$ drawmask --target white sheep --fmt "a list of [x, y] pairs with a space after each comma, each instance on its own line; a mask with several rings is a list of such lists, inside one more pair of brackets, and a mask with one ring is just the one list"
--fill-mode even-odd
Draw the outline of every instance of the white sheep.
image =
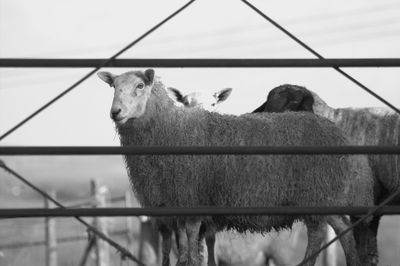
[[[178, 106], [182, 105], [186, 108], [202, 108], [209, 111], [216, 111], [220, 104], [226, 100], [232, 92], [231, 88], [222, 89], [216, 92], [211, 94], [199, 92], [193, 92], [186, 94], [175, 88], [169, 87], [167, 89], [169, 95], [178, 105]], [[215, 239], [215, 233], [213, 230], [208, 232], [204, 232], [205, 238], [205, 242], [207, 247], [208, 261], [210, 265], [216, 264], [215, 259], [214, 251]], [[170, 233], [169, 230], [170, 226], [163, 224], [163, 219], [151, 219], [156, 225], [156, 227], [162, 229], [159, 231], [166, 233]], [[168, 246], [163, 246], [164, 254], [168, 253], [171, 248], [171, 244], [168, 244]], [[163, 261], [167, 261], [167, 258], [163, 258]]]
[[[254, 250], [254, 245], [252, 249], [243, 245], [232, 250], [232, 237], [235, 237], [229, 232], [224, 232], [219, 237], [218, 249], [214, 252], [216, 242], [216, 238], [215, 231], [211, 230], [209, 232], [205, 232], [205, 237], [208, 257], [207, 258], [208, 265], [216, 265], [215, 257], [214, 253], [217, 255], [219, 264], [229, 260], [230, 264], [241, 262], [242, 264], [251, 261], [257, 261], [258, 265], [264, 265], [267, 261], [272, 260], [271, 263], [278, 259], [273, 258], [273, 254], [267, 254], [259, 250]], [[177, 103], [182, 105], [187, 108], [202, 108], [209, 111], [216, 111], [218, 106], [228, 98], [233, 89], [229, 88], [220, 90], [212, 94], [207, 94], [200, 92], [193, 92], [186, 94], [175, 88], [168, 87], [166, 90], [170, 92], [169, 96]], [[233, 257], [232, 256], [232, 252], [238, 255]], [[244, 238], [240, 239], [244, 241]], [[238, 244], [238, 241], [234, 242]]]
[[[357, 145], [400, 145], [400, 116], [389, 109], [381, 108], [332, 108], [315, 93], [303, 87], [289, 84], [285, 84], [275, 88], [268, 93], [267, 101], [253, 112], [274, 112], [297, 111], [306, 111], [315, 113], [332, 121], [340, 128], [341, 128], [352, 144]], [[375, 203], [379, 203], [388, 196], [400, 189], [400, 156], [396, 155], [369, 155], [368, 157], [373, 174], [379, 186], [374, 199]], [[357, 239], [360, 256], [364, 259], [364, 264], [378, 265], [377, 235], [379, 223], [381, 216], [375, 216], [371, 223], [369, 229], [361, 226], [355, 229], [355, 235]], [[390, 203], [391, 204], [400, 204], [400, 195]]]
[[[129, 176], [135, 193], [140, 203], [144, 206], [192, 207], [201, 206], [255, 207], [284, 206], [372, 206], [373, 182], [365, 156], [335, 155], [283, 155], [275, 156], [269, 155], [245, 156], [241, 155], [167, 156], [125, 156]], [[98, 72], [99, 77], [116, 89], [110, 114], [116, 124], [122, 145], [155, 146], [233, 146], [241, 145], [268, 146], [346, 145], [345, 139], [340, 131], [327, 120], [305, 113], [245, 115], [240, 116], [224, 115], [209, 112], [199, 108], [184, 109], [176, 107], [169, 97], [162, 83], [154, 80], [154, 71], [150, 69], [145, 71], [132, 71], [117, 76], [107, 72]], [[307, 257], [318, 249], [324, 237], [325, 226], [328, 220], [338, 234], [349, 226], [341, 217], [335, 216], [256, 216], [172, 217], [170, 222], [177, 221], [180, 242], [179, 256], [177, 265], [199, 265], [199, 233], [201, 225], [211, 224], [217, 228], [235, 229], [239, 232], [268, 232], [274, 229], [279, 230], [291, 227], [294, 221], [300, 220], [306, 224], [308, 231]], [[352, 234], [346, 234], [342, 242], [348, 265], [359, 265]], [[309, 266], [315, 264], [315, 258], [304, 264]], [[169, 241], [168, 234], [163, 234], [164, 241]]]
[[181, 104], [186, 107], [191, 108], [202, 108], [209, 111], [216, 111], [219, 105], [227, 99], [231, 93], [232, 89], [228, 88], [220, 90], [210, 95], [210, 94], [199, 92], [193, 92], [185, 95], [179, 90], [175, 88], [170, 87], [166, 89], [170, 92], [171, 96], [176, 102]]
[[[292, 258], [287, 258], [282, 250], [276, 249], [276, 246], [282, 244], [278, 240], [268, 239], [268, 245], [262, 244], [254, 241], [254, 239], [262, 240], [253, 235], [249, 236], [246, 238], [240, 238], [241, 242], [246, 242], [246, 239], [253, 239], [248, 246], [244, 245], [239, 245], [238, 241], [233, 242], [240, 246], [234, 248], [232, 243], [235, 236], [230, 232], [222, 232], [218, 241], [217, 250], [214, 252], [215, 246], [216, 242], [215, 232], [213, 231], [205, 233], [208, 258], [207, 259], [208, 265], [216, 265], [215, 258], [215, 253], [220, 264], [225, 261], [229, 261], [229, 264], [236, 263], [248, 264], [250, 258], [253, 262], [257, 261], [258, 265], [265, 265], [266, 262], [273, 265], [277, 263], [280, 265]], [[183, 92], [175, 88], [168, 87], [167, 89], [170, 93], [170, 97], [176, 102], [188, 108], [203, 108], [210, 111], [214, 111], [219, 104], [227, 99], [233, 89], [224, 89], [212, 94], [206, 94], [199, 92], [193, 92], [185, 95]], [[261, 245], [269, 251], [256, 250], [256, 248]], [[299, 234], [299, 228], [296, 228], [295, 235]], [[238, 255], [232, 257], [232, 253], [237, 254]], [[299, 243], [299, 241], [294, 240], [293, 242]], [[329, 232], [332, 230], [328, 227]], [[297, 244], [291, 243], [295, 246]], [[298, 237], [293, 238], [297, 239]]]

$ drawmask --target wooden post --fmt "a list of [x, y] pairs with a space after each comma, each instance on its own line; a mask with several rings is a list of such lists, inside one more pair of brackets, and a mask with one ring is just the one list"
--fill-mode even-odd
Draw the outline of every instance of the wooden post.
[[[45, 250], [46, 254], [46, 266], [57, 266], [57, 260], [58, 262], [57, 253], [57, 242], [56, 227], [55, 218], [47, 217], [45, 219], [45, 238], [46, 246]], [[45, 208], [53, 208], [55, 205], [46, 198], [45, 198], [44, 202], [45, 206]], [[56, 197], [56, 195], [54, 191], [52, 191], [48, 193], [54, 200]]]
[[[127, 246], [129, 251], [132, 252], [134, 251], [134, 241], [133, 236], [134, 232], [133, 225], [133, 217], [129, 216], [127, 216], [126, 219], [127, 237]], [[130, 191], [127, 191], [125, 194], [125, 207], [128, 208], [132, 207], [132, 195]]]
[[[95, 247], [95, 254], [96, 266], [110, 266], [110, 256], [109, 245], [104, 241], [96, 238]], [[91, 180], [91, 188], [92, 196], [94, 197], [95, 207], [107, 207], [107, 200], [108, 190], [106, 186], [99, 186], [97, 181]], [[108, 236], [107, 221], [107, 217], [95, 217], [93, 223], [93, 224], [99, 231]]]

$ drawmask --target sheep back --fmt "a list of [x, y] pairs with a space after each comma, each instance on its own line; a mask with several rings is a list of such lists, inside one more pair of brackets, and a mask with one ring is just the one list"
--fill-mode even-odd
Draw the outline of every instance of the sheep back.
[[[218, 206], [262, 207], [295, 206], [371, 206], [373, 202], [373, 179], [366, 157], [358, 155], [345, 156], [337, 155], [279, 155], [267, 156], [251, 155], [239, 156], [221, 156], [217, 163], [213, 165], [215, 180], [218, 180], [213, 198]], [[241, 124], [229, 123], [229, 119], [225, 119], [226, 127], [221, 127], [221, 121], [214, 114], [215, 124], [209, 128], [209, 133], [213, 135], [212, 145], [219, 145], [222, 141], [223, 145], [300, 146], [339, 146], [348, 144], [340, 130], [332, 122], [309, 113], [263, 113], [240, 116]], [[287, 228], [291, 226], [294, 220], [304, 220], [304, 217], [275, 216], [261, 217], [249, 217], [219, 217], [214, 220], [218, 224], [229, 224], [228, 229], [234, 229], [240, 232], [249, 230], [253, 232], [261, 232], [270, 225], [267, 230]], [[320, 220], [321, 217], [309, 216], [308, 220]], [[361, 186], [366, 193], [359, 197]], [[226, 131], [222, 128], [229, 128], [233, 130]]]
[[[396, 114], [386, 114], [382, 115], [371, 112], [369, 109], [359, 109], [343, 108], [334, 110], [334, 120], [349, 138], [350, 142], [357, 145], [400, 145], [400, 116]], [[386, 191], [381, 195], [385, 195], [396, 192], [400, 188], [400, 155], [369, 155], [368, 157], [374, 175], [381, 183]], [[400, 194], [395, 200], [395, 202], [400, 202]]]
[[[165, 206], [184, 207], [207, 206], [256, 207], [283, 206], [347, 206], [353, 204], [348, 197], [352, 182], [359, 173], [352, 171], [352, 156], [344, 155], [210, 155], [193, 156], [124, 156], [133, 188], [141, 204], [145, 206]], [[176, 107], [166, 94], [162, 84], [156, 84], [147, 105], [145, 115], [137, 119], [129, 120], [123, 125], [117, 128], [123, 145], [156, 146], [316, 146], [347, 145], [342, 133], [332, 122], [309, 113], [250, 114], [239, 116], [223, 115], [199, 109], [184, 110]], [[261, 232], [290, 227], [295, 220], [304, 220], [304, 217], [282, 216], [242, 217], [220, 217], [215, 220], [218, 227], [226, 225], [239, 231], [247, 230]], [[306, 219], [321, 220], [321, 216], [311, 216]], [[364, 205], [372, 205], [366, 201]]]

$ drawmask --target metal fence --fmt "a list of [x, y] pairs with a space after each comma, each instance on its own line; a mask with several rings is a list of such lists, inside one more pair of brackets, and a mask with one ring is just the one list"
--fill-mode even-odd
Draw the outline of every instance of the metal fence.
[[[60, 253], [59, 245], [64, 244], [82, 242], [87, 242], [78, 264], [82, 266], [88, 265], [89, 257], [93, 257], [96, 266], [106, 266], [111, 265], [110, 252], [109, 246], [100, 241], [99, 232], [103, 235], [113, 237], [119, 236], [126, 239], [126, 244], [130, 251], [138, 254], [139, 260], [143, 259], [143, 248], [146, 242], [152, 246], [154, 251], [157, 252], [158, 241], [148, 237], [155, 234], [151, 226], [148, 226], [149, 220], [138, 219], [137, 221], [140, 225], [138, 231], [134, 229], [134, 216], [125, 216], [125, 228], [117, 230], [112, 230], [108, 222], [102, 217], [93, 217], [93, 221], [89, 223], [91, 227], [87, 227], [88, 231], [73, 235], [58, 237], [57, 226], [59, 222], [56, 222], [55, 215], [49, 215], [43, 220], [44, 228], [44, 239], [36, 241], [24, 241], [22, 240], [0, 244], [0, 251], [11, 250], [19, 250], [25, 248], [41, 247], [45, 249], [45, 256], [46, 266], [58, 266], [58, 253]], [[128, 191], [125, 195], [114, 197], [107, 193], [108, 189], [95, 180], [92, 180], [90, 184], [90, 198], [71, 205], [68, 205], [64, 208], [79, 209], [109, 208], [114, 204], [122, 205], [129, 209], [133, 205], [132, 192]], [[50, 211], [60, 209], [48, 198], [44, 196], [44, 208]], [[46, 193], [56, 200], [56, 194], [53, 190]], [[17, 218], [14, 216], [7, 217], [3, 216], [1, 221], [7, 218]], [[29, 215], [25, 218], [35, 218]], [[102, 239], [107, 243], [108, 239]], [[89, 256], [92, 252], [93, 256]], [[96, 231], [90, 231], [91, 229]]]
[[[239, 0], [242, 2], [317, 58], [318, 59], [115, 59], [120, 55], [132, 47], [192, 4], [196, 0], [191, 0], [179, 9], [112, 56], [106, 59], [0, 59], [0, 67], [95, 67], [91, 71], [16, 125], [1, 136], [0, 141], [18, 129], [41, 112], [71, 91], [103, 67], [244, 67], [330, 67], [349, 80], [385, 104], [400, 115], [400, 110], [339, 67], [400, 67], [400, 59], [396, 58], [366, 59], [327, 59], [313, 49], [246, 0]], [[399, 194], [400, 189], [382, 201], [378, 206], [367, 208], [227, 208], [204, 208], [178, 209], [172, 208], [114, 209], [66, 209], [62, 205], [57, 209], [0, 209], [0, 218], [21, 217], [46, 217], [50, 216], [67, 217], [76, 217], [79, 221], [79, 216], [134, 216], [143, 215], [160, 216], [193, 215], [286, 215], [309, 214], [317, 215], [340, 214], [361, 214], [365, 215], [344, 232], [326, 244], [317, 252], [304, 260], [300, 265], [302, 265], [320, 252], [371, 215], [377, 214], [379, 215], [400, 214], [399, 206], [384, 206]], [[200, 155], [205, 154], [400, 154], [400, 147], [378, 146], [356, 147], [352, 146], [334, 147], [171, 147], [167, 148], [155, 147], [9, 147], [1, 146], [0, 155], [44, 155], [121, 154], [156, 154], [160, 155], [171, 154], [177, 155], [188, 154]], [[124, 256], [140, 264], [138, 260], [124, 248], [113, 245], [117, 250], [122, 251]], [[103, 238], [100, 232], [90, 229], [112, 245], [112, 240]]]

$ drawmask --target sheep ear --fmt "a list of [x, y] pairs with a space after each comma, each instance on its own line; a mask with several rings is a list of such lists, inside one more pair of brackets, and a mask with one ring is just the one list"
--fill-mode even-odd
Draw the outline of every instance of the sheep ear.
[[154, 82], [155, 71], [152, 69], [149, 69], [145, 70], [144, 74], [147, 80], [145, 81], [146, 85], [152, 85]]
[[98, 72], [97, 74], [99, 78], [111, 86], [113, 86], [113, 81], [116, 76], [116, 75], [113, 74], [109, 72], [104, 71], [102, 72]]
[[230, 95], [232, 91], [232, 88], [226, 88], [228, 89], [224, 89], [214, 94], [214, 96], [217, 100], [218, 103], [225, 101]]
[[180, 91], [174, 88], [171, 87], [167, 88], [167, 89], [169, 93], [168, 94], [173, 100], [177, 102], [184, 103], [184, 97]]
[[307, 96], [307, 94], [305, 91], [299, 90], [294, 90], [290, 88], [288, 88], [287, 92], [288, 92], [286, 100], [287, 102], [285, 109], [287, 111], [308, 111], [304, 109], [307, 108], [309, 108], [303, 104]]

